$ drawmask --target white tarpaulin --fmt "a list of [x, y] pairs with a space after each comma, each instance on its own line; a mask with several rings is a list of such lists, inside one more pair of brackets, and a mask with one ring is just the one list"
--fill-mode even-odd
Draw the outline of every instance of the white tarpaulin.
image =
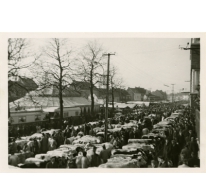
[[126, 103], [131, 104], [135, 104], [141, 106], [146, 105], [144, 106], [149, 106], [150, 104], [150, 102], [138, 101], [130, 101]]
[[46, 112], [54, 112], [60, 108], [58, 107], [47, 107], [49, 108], [44, 108], [43, 111]]

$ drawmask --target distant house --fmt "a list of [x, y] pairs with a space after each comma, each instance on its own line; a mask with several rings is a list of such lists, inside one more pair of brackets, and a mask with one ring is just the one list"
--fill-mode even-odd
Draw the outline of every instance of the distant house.
[[147, 100], [150, 102], [159, 101], [162, 99], [158, 96], [154, 95], [151, 93], [150, 92], [147, 96]]
[[[90, 97], [91, 97], [91, 91], [90, 93], [91, 85], [89, 82], [77, 81], [72, 81], [74, 82], [70, 85], [69, 89], [70, 89], [79, 93], [81, 97], [83, 97], [87, 99]], [[99, 92], [97, 88], [96, 87], [95, 85], [93, 88], [93, 94], [97, 96], [98, 98], [98, 92]]]
[[120, 98], [120, 102], [126, 102], [131, 100], [131, 97], [127, 90], [118, 88], [114, 90], [117, 92], [118, 92]]
[[[39, 95], [37, 96], [41, 96], [48, 97], [46, 96], [53, 97], [58, 97], [59, 95], [59, 89], [55, 86], [54, 85], [46, 88], [41, 89], [43, 90], [39, 90], [37, 89], [35, 93]], [[62, 95], [64, 97], [79, 97], [81, 96], [80, 92], [74, 90], [67, 87], [64, 90], [63, 88]]]
[[[126, 102], [130, 100], [131, 98], [130, 99], [130, 95], [126, 90], [119, 88], [115, 88], [113, 89], [114, 97], [114, 102]], [[99, 99], [106, 99], [106, 89], [100, 88], [98, 89], [99, 93], [98, 93], [99, 95]], [[112, 91], [110, 88], [109, 93], [109, 102], [112, 102]]]
[[153, 91], [151, 94], [155, 96], [159, 97], [160, 100], [166, 100], [167, 98], [167, 97], [166, 93], [161, 90], [155, 90], [157, 91]]
[[129, 94], [131, 98], [131, 101], [143, 101], [144, 96], [146, 93], [146, 89], [138, 87], [132, 88], [129, 87], [127, 90], [127, 91]]
[[8, 83], [9, 102], [15, 101], [15, 100], [19, 99], [24, 96], [29, 92], [37, 89], [38, 87], [38, 86], [32, 79], [28, 78], [17, 77], [15, 80], [9, 80]]

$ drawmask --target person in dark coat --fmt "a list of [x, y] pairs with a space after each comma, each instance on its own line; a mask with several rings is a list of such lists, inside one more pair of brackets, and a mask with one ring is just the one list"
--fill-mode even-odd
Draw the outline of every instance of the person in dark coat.
[[193, 130], [189, 130], [189, 132], [187, 136], [185, 136], [186, 138], [185, 139], [187, 143], [191, 142], [191, 138], [195, 136], [194, 135], [192, 131]]
[[166, 138], [165, 143], [163, 147], [163, 156], [166, 161], [170, 155], [171, 148], [170, 145], [168, 138], [167, 140]]
[[134, 139], [140, 139], [141, 138], [140, 135], [141, 137], [140, 133], [136, 127], [134, 130]]
[[93, 154], [91, 156], [91, 162], [90, 166], [93, 167], [98, 167], [101, 163], [101, 159], [99, 155], [97, 154], [96, 153], [96, 147], [93, 147]]
[[167, 168], [168, 166], [166, 160], [161, 156], [159, 156], [158, 159], [159, 165], [158, 163], [158, 168]]
[[92, 126], [90, 126], [89, 135], [93, 136], [94, 134], [94, 132]]
[[54, 157], [51, 157], [50, 162], [47, 163], [46, 168], [58, 168], [58, 164], [56, 162], [56, 157], [52, 156]]
[[177, 167], [178, 165], [178, 160], [179, 152], [179, 148], [176, 142], [174, 141], [176, 140], [172, 140], [172, 142], [170, 152], [170, 158], [172, 162], [174, 167]]
[[125, 134], [125, 139], [126, 143], [128, 143], [129, 135], [129, 129], [126, 129]]
[[182, 135], [182, 131], [179, 131], [179, 133], [177, 137], [178, 145], [179, 143], [179, 148], [182, 149], [184, 147], [185, 143], [185, 138], [183, 134]]
[[64, 131], [64, 136], [67, 136], [65, 137], [70, 138], [71, 133], [70, 130], [69, 126], [67, 125]]
[[188, 142], [183, 149], [181, 151], [179, 158], [179, 165], [182, 163], [183, 159], [189, 159], [190, 158], [190, 154], [188, 146]]
[[189, 147], [189, 151], [191, 155], [192, 151], [195, 155], [196, 156], [197, 156], [199, 149], [197, 142], [194, 138], [195, 137], [191, 137], [191, 141], [188, 143]]
[[129, 139], [134, 139], [134, 131], [132, 130], [130, 130], [129, 137]]
[[191, 157], [188, 161], [188, 166], [191, 167], [200, 167], [200, 159], [196, 156], [194, 152], [192, 152], [191, 155]]
[[42, 133], [43, 137], [41, 141], [41, 151], [42, 153], [46, 153], [48, 150], [48, 139], [44, 133], [43, 134]]
[[34, 140], [34, 154], [35, 156], [38, 152], [39, 154], [39, 147], [36, 137]]

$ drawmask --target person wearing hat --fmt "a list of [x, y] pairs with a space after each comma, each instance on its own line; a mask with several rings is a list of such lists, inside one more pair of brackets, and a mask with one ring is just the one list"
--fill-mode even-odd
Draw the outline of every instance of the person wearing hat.
[[30, 152], [34, 152], [34, 139], [32, 138], [30, 138], [28, 143], [27, 144]]
[[94, 145], [93, 150], [93, 154], [91, 156], [91, 167], [98, 167], [101, 163], [101, 158], [100, 157], [96, 152], [97, 149]]
[[33, 149], [34, 154], [35, 156], [38, 152], [39, 154], [39, 147], [38, 143], [37, 138], [34, 138]]
[[164, 156], [159, 156], [158, 159], [159, 164], [158, 165], [159, 168], [164, 168], [168, 167], [168, 166], [166, 162], [163, 157]]
[[70, 151], [68, 155], [68, 161], [67, 168], [71, 168], [69, 169], [73, 168], [77, 168], [76, 165], [76, 161], [75, 154], [74, 154]]
[[182, 164], [177, 167], [179, 168], [190, 168], [188, 165], [188, 160], [187, 159], [183, 159], [183, 160]]
[[27, 144], [26, 142], [23, 146], [22, 150], [21, 151], [22, 153], [30, 151], [30, 149], [28, 145]]
[[64, 144], [71, 144], [69, 138], [68, 139], [66, 135], [64, 138]]
[[17, 152], [17, 143], [14, 141], [16, 141], [15, 138], [13, 138], [11, 139], [11, 143], [9, 143], [9, 145], [10, 149], [9, 147], [10, 151], [11, 151], [15, 153]]
[[81, 168], [88, 168], [89, 166], [89, 160], [87, 156], [87, 152], [85, 151], [83, 151], [83, 155], [81, 159]]
[[192, 158], [188, 159], [188, 166], [191, 167], [200, 167], [200, 160], [197, 155], [193, 152], [191, 153], [191, 157]]
[[77, 169], [78, 168], [82, 168], [81, 159], [82, 161], [83, 154], [83, 150], [79, 150], [78, 154], [75, 161]]
[[19, 157], [17, 155], [16, 156], [14, 151], [13, 151], [9, 152], [12, 154], [10, 155], [8, 160], [8, 164], [14, 166], [18, 166], [18, 165], [20, 161]]
[[52, 156], [50, 160], [51, 161], [47, 163], [46, 168], [58, 168], [58, 166], [56, 162], [56, 157], [54, 156]]
[[106, 147], [104, 143], [102, 147], [103, 148], [101, 152], [100, 153], [100, 158], [102, 159], [103, 163], [106, 163], [109, 158], [110, 158], [111, 154], [111, 153], [108, 149], [107, 151]]
[[56, 149], [57, 147], [57, 143], [55, 139], [54, 140], [54, 135], [52, 135], [48, 140], [48, 148], [50, 151]]
[[156, 160], [152, 160], [151, 163], [151, 168], [157, 168], [158, 166], [158, 164]]
[[57, 165], [58, 163], [58, 168], [66, 168], [67, 166], [67, 158], [66, 160], [65, 156], [61, 156], [63, 157], [58, 157], [58, 161]]
[[42, 134], [43, 136], [41, 140], [41, 151], [42, 153], [46, 153], [48, 150], [48, 138], [43, 132]]
[[143, 168], [143, 167], [147, 167], [147, 162], [144, 160], [142, 152], [138, 152], [137, 156], [137, 160], [139, 164], [139, 166]]

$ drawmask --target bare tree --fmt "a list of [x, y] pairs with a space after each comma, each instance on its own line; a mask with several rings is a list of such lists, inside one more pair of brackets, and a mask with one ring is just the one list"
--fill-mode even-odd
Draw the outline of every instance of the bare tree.
[[79, 69], [81, 77], [81, 80], [90, 84], [90, 88], [91, 100], [91, 113], [93, 116], [94, 112], [94, 89], [96, 84], [100, 83], [100, 78], [103, 77], [105, 62], [103, 62], [103, 55], [102, 57], [103, 51], [102, 46], [95, 41], [91, 42], [88, 42], [86, 46], [82, 51], [80, 54], [80, 61], [81, 63]]
[[[8, 92], [9, 96], [11, 95], [12, 91], [12, 86], [16, 85], [27, 92], [29, 92], [29, 90], [27, 86], [23, 86], [22, 84], [17, 81], [16, 82], [17, 78], [22, 78], [26, 77], [22, 75], [22, 71], [27, 70], [33, 66], [35, 62], [40, 56], [33, 53], [29, 50], [30, 44], [28, 39], [20, 38], [9, 38], [8, 41], [8, 77], [9, 81], [8, 86]], [[8, 108], [9, 116], [10, 118], [10, 110], [9, 105], [8, 103]]]
[[25, 53], [26, 48], [28, 48], [28, 41], [26, 39], [16, 38], [18, 39], [13, 39], [9, 38], [8, 41], [8, 77], [9, 79], [15, 77], [17, 77], [19, 75], [19, 71], [22, 69], [29, 67], [30, 64], [24, 65], [26, 64], [22, 64], [22, 59], [24, 59], [29, 56], [26, 54]]
[[47, 46], [43, 49], [43, 58], [42, 60], [37, 62], [35, 66], [39, 69], [37, 74], [37, 69], [35, 69], [36, 78], [40, 87], [39, 90], [42, 90], [46, 88], [52, 87], [52, 86], [58, 89], [58, 93], [60, 108], [60, 118], [62, 121], [63, 117], [63, 94], [67, 87], [72, 83], [74, 75], [74, 69], [71, 68], [75, 67], [75, 65], [72, 56], [72, 50], [68, 47], [68, 43], [67, 39], [60, 39], [54, 38], [56, 39], [50, 39]]
[[114, 66], [112, 66], [110, 70], [110, 84], [111, 88], [112, 102], [112, 112], [114, 112], [114, 93], [117, 88], [121, 88], [120, 89], [119, 95], [121, 96], [121, 89], [123, 86], [123, 81], [119, 76], [118, 78], [117, 68]]

